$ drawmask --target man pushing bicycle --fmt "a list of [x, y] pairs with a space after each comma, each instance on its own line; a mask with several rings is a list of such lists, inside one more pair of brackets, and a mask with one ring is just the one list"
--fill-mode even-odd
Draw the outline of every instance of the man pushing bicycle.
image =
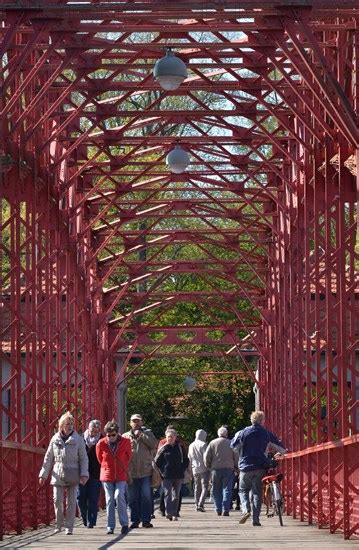
[[253, 506], [253, 515], [252, 520], [253, 526], [261, 526], [259, 519], [262, 502], [262, 479], [265, 475], [268, 464], [268, 459], [267, 454], [269, 449], [274, 451], [280, 455], [285, 454], [286, 450], [281, 442], [276, 435], [264, 428], [265, 415], [263, 411], [253, 411], [250, 417], [251, 425], [236, 433], [231, 442], [231, 448], [238, 448], [240, 454], [239, 465], [240, 476], [239, 485], [239, 490], [242, 514], [238, 523], [243, 524], [247, 521], [251, 514], [251, 506], [249, 494], [252, 490]]

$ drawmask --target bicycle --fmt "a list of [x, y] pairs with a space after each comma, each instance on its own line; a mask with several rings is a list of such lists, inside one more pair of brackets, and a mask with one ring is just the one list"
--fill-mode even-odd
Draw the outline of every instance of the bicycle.
[[[281, 492], [280, 484], [284, 477], [282, 473], [277, 473], [273, 470], [277, 464], [276, 462], [273, 469], [269, 470], [267, 475], [263, 477], [262, 482], [264, 485], [264, 499], [266, 506], [266, 517], [272, 517], [277, 514], [279, 521], [280, 525], [283, 526], [283, 507], [284, 501]], [[271, 508], [273, 511], [269, 512]]]

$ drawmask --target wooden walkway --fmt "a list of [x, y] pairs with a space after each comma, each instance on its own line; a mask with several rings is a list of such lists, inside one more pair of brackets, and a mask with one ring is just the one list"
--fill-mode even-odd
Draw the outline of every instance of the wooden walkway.
[[250, 520], [244, 525], [238, 525], [239, 511], [232, 511], [229, 517], [218, 517], [212, 509], [212, 504], [208, 503], [206, 513], [195, 512], [192, 499], [187, 498], [182, 505], [181, 517], [176, 523], [161, 517], [157, 511], [153, 529], [135, 529], [125, 536], [119, 534], [120, 528], [112, 536], [106, 534], [106, 518], [104, 513], [100, 514], [97, 527], [91, 530], [86, 528], [77, 520], [73, 536], [62, 534], [53, 535], [53, 527], [43, 527], [36, 531], [30, 531], [20, 536], [9, 536], [0, 543], [0, 548], [15, 550], [21, 548], [35, 550], [92, 550], [145, 550], [149, 549], [164, 550], [265, 550], [299, 550], [354, 550], [359, 548], [359, 540], [344, 541], [341, 535], [332, 535], [326, 530], [321, 530], [290, 518], [284, 517], [284, 527], [280, 527], [278, 519], [261, 516], [262, 527], [253, 527]]

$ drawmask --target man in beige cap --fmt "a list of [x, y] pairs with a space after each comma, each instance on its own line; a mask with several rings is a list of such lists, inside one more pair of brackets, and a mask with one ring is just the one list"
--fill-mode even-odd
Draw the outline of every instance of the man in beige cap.
[[142, 527], [146, 528], [153, 527], [151, 520], [152, 506], [151, 481], [153, 469], [152, 462], [154, 452], [157, 447], [158, 442], [151, 430], [144, 427], [141, 414], [133, 414], [130, 419], [131, 430], [123, 434], [123, 437], [127, 437], [131, 440], [132, 452], [131, 460], [129, 466], [129, 474], [128, 487], [129, 503], [131, 514], [131, 529], [138, 528], [141, 521]]

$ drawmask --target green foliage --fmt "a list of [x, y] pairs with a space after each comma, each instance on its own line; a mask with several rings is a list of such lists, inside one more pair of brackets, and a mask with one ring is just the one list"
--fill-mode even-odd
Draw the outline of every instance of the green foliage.
[[[238, 359], [226, 360], [226, 364], [216, 358], [193, 358], [163, 359], [148, 361], [142, 371], [142, 375], [129, 377], [128, 382], [128, 405], [127, 409], [128, 417], [137, 411], [143, 414], [146, 426], [151, 427], [158, 438], [163, 437], [165, 429], [168, 424], [173, 424], [187, 443], [192, 442], [196, 430], [202, 428], [206, 430], [210, 439], [216, 437], [218, 427], [224, 424], [228, 425], [231, 434], [248, 424], [249, 413], [254, 409], [253, 379], [236, 374], [220, 374], [221, 370], [232, 370], [237, 372], [245, 369]], [[195, 389], [191, 392], [186, 391], [184, 385], [184, 378], [189, 372], [197, 381]], [[209, 372], [218, 371], [218, 375], [201, 375], [200, 372]]]
[[10, 205], [5, 199], [1, 199], [1, 211], [0, 216], [1, 226], [6, 228], [0, 232], [0, 266], [1, 271], [0, 275], [1, 281], [4, 281], [11, 268], [10, 255], [10, 240], [11, 236], [10, 225], [8, 224], [11, 213], [10, 210]]
[[9, 283], [8, 278], [12, 269], [18, 264], [23, 268], [30, 267], [31, 257], [28, 253], [29, 247], [29, 240], [27, 236], [28, 227], [26, 223], [31, 223], [31, 218], [27, 210], [27, 204], [23, 201], [16, 205], [12, 204], [3, 198], [0, 198], [0, 225], [1, 229], [0, 234], [0, 277], [1, 285], [6, 288]]
[[162, 437], [166, 426], [173, 421], [170, 419], [177, 414], [172, 400], [175, 394], [183, 391], [182, 377], [177, 379], [171, 376], [142, 376], [129, 378], [128, 395], [128, 405], [127, 409], [128, 417], [134, 413], [139, 412], [143, 415], [146, 427], [150, 427], [158, 438]]

